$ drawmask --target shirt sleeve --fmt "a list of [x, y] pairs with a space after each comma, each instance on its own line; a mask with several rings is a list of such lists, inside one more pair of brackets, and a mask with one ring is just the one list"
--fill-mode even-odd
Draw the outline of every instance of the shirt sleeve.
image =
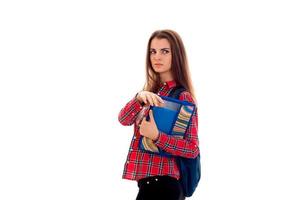
[[[173, 155], [178, 156], [189, 158], [194, 158], [200, 153], [199, 151], [198, 130], [198, 120], [197, 107], [196, 107], [191, 119], [190, 125], [185, 134], [185, 138], [184, 139], [173, 137], [163, 132], [159, 131], [159, 135], [156, 141], [155, 142], [156, 145], [167, 152]], [[184, 100], [189, 102], [194, 103], [190, 93], [188, 92], [182, 92], [179, 98], [179, 100]]]
[[119, 113], [118, 118], [119, 122], [123, 125], [125, 126], [129, 126], [133, 124], [135, 121], [139, 112], [142, 110], [143, 106], [143, 104], [141, 104], [136, 98], [136, 94], [135, 97], [128, 102], [121, 110]]

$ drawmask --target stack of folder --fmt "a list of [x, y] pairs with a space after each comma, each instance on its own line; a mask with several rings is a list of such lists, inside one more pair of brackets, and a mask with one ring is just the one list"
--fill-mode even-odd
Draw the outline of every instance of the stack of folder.
[[[186, 101], [182, 101], [171, 97], [160, 96], [164, 101], [163, 107], [151, 106], [150, 108], [153, 112], [153, 116], [158, 129], [163, 132], [171, 136], [179, 138], [183, 138], [190, 124], [191, 119], [193, 114], [195, 110], [195, 105], [191, 103]], [[143, 150], [149, 152], [166, 156], [170, 156], [170, 154], [162, 150], [154, 144], [152, 140], [146, 137], [142, 136], [139, 142], [139, 147]]]

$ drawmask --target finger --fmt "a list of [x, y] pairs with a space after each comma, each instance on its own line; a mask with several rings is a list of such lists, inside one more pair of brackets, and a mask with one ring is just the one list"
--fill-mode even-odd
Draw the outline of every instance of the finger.
[[156, 98], [155, 95], [151, 95], [151, 98], [155, 106], [158, 106], [158, 103]]
[[149, 95], [147, 95], [147, 99], [151, 106], [153, 106], [153, 102], [151, 96]]
[[153, 119], [153, 111], [151, 109], [149, 112], [149, 119], [150, 117], [149, 121], [152, 121]]
[[159, 106], [162, 107], [163, 107], [165, 102], [163, 102], [159, 101]]
[[140, 130], [140, 135], [144, 136], [143, 132], [141, 131]]
[[145, 104], [147, 104], [147, 100], [145, 96], [143, 96], [142, 99]]
[[161, 103], [164, 103], [163, 99], [161, 97], [157, 95], [156, 96], [157, 100]]
[[164, 107], [164, 103], [159, 102], [158, 108], [159, 107]]

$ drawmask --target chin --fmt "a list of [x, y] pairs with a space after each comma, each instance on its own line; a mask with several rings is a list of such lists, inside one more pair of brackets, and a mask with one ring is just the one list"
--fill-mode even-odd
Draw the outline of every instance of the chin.
[[162, 73], [168, 70], [163, 69], [160, 69], [154, 68], [154, 71], [157, 73]]

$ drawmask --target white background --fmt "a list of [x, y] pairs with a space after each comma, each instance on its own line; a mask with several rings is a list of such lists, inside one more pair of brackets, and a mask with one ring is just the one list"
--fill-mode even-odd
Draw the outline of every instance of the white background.
[[147, 41], [153, 31], [168, 28], [177, 31], [183, 39], [186, 49], [199, 104], [199, 132], [202, 168], [202, 179], [192, 199], [250, 199], [299, 199], [300, 165], [299, 159], [300, 109], [299, 81], [300, 53], [300, 8], [296, 1], [257, 0], [247, 1], [155, 1], [78, 1], [55, 0], [51, 1], [1, 1], [0, 6], [0, 199], [60, 200], [135, 199], [138, 190], [136, 182], [121, 179], [123, 168], [134, 127], [124, 127], [118, 121], [117, 117], [120, 110], [143, 86], [145, 78], [145, 58]]

